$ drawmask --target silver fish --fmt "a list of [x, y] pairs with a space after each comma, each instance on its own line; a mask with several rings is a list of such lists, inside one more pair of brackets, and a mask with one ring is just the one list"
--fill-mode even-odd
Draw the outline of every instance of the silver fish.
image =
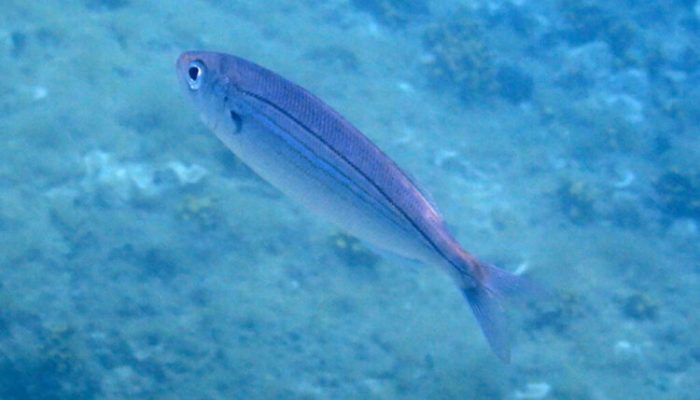
[[510, 357], [510, 346], [502, 303], [505, 297], [523, 291], [527, 286], [525, 280], [477, 259], [463, 249], [447, 229], [441, 216], [407, 175], [371, 141], [337, 112], [307, 90], [256, 64], [232, 55], [212, 52], [193, 51], [183, 53], [176, 62], [178, 78], [185, 92], [192, 99], [204, 122], [226, 146], [254, 171], [285, 194], [351, 234], [383, 250], [441, 268], [452, 276], [469, 303], [491, 347], [498, 357], [507, 362]]

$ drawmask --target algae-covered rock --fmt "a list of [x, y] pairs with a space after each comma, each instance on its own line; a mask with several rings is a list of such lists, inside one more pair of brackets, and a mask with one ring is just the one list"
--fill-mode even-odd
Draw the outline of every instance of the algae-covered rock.
[[[94, 371], [90, 369], [80, 341], [74, 329], [66, 325], [39, 331], [37, 335], [31, 339], [25, 337], [16, 339], [15, 347], [19, 347], [19, 352], [10, 348], [0, 356], [0, 398], [7, 399], [80, 399], [95, 398], [100, 392], [99, 382]], [[38, 348], [29, 347], [27, 341], [38, 340]]]
[[382, 23], [392, 27], [402, 27], [409, 23], [412, 18], [429, 15], [430, 11], [426, 0], [407, 1], [403, 0], [352, 0], [352, 4], [357, 8], [361, 10], [369, 13]]
[[499, 96], [508, 101], [515, 104], [521, 103], [532, 99], [534, 88], [534, 81], [531, 75], [521, 68], [513, 64], [511, 65], [501, 65], [498, 69], [496, 74], [497, 92]]
[[648, 293], [635, 293], [623, 297], [619, 302], [623, 312], [627, 317], [638, 320], [655, 319], [658, 311], [658, 303]]
[[450, 88], [463, 100], [469, 102], [482, 97], [498, 96], [514, 104], [530, 100], [534, 90], [534, 79], [526, 69], [514, 63], [497, 62], [494, 52], [486, 39], [486, 30], [475, 13], [462, 11], [427, 29], [423, 37], [423, 41], [427, 54], [423, 62], [430, 80], [437, 85]]
[[700, 218], [700, 178], [697, 174], [693, 174], [685, 172], [671, 170], [666, 172], [656, 181], [654, 186], [658, 196], [659, 207], [671, 218]]
[[340, 233], [332, 236], [330, 241], [334, 252], [347, 266], [355, 266], [374, 267], [379, 261], [379, 256], [371, 251], [357, 239], [348, 235]]
[[130, 1], [126, 0], [87, 0], [86, 3], [87, 8], [93, 11], [115, 11], [123, 8], [129, 5]]
[[533, 316], [527, 324], [530, 329], [535, 330], [550, 329], [558, 333], [566, 331], [572, 322], [585, 314], [582, 298], [577, 293], [563, 290], [552, 294], [551, 298], [545, 302], [541, 301], [534, 304], [534, 311]]
[[612, 16], [602, 8], [596, 5], [585, 2], [570, 0], [559, 1], [559, 8], [566, 23], [566, 30], [562, 33], [565, 39], [569, 42], [576, 45], [587, 43], [592, 41], [604, 35], [607, 30], [610, 26], [612, 21]]
[[427, 30], [424, 36], [424, 45], [430, 56], [425, 62], [430, 79], [442, 86], [446, 86], [455, 88], [460, 97], [466, 100], [472, 100], [481, 96], [495, 93], [497, 89], [495, 77], [497, 72], [494, 62], [493, 55], [485, 42], [483, 29], [477, 22], [474, 16], [470, 13], [460, 12], [443, 23], [438, 24]]
[[178, 214], [181, 219], [187, 222], [193, 223], [203, 229], [209, 229], [215, 227], [220, 219], [218, 212], [217, 203], [215, 199], [210, 196], [186, 196], [178, 208]]
[[578, 46], [598, 40], [606, 42], [612, 53], [622, 65], [637, 64], [642, 61], [632, 54], [631, 50], [637, 43], [641, 41], [640, 30], [634, 20], [623, 17], [604, 7], [588, 2], [569, 0], [559, 1], [559, 9], [563, 18], [563, 27], [560, 35], [570, 44]]
[[591, 222], [596, 216], [594, 205], [595, 195], [590, 186], [584, 182], [580, 181], [571, 181], [567, 180], [561, 184], [557, 192], [560, 208], [567, 218], [572, 222], [579, 225]]

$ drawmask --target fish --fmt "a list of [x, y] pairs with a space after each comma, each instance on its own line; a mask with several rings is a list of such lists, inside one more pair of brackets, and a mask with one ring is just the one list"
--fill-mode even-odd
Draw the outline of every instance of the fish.
[[207, 51], [188, 51], [181, 54], [175, 63], [179, 83], [187, 97], [191, 99], [203, 122], [236, 156], [256, 173], [290, 198], [350, 234], [383, 251], [439, 268], [451, 276], [468, 303], [491, 349], [504, 362], [509, 362], [511, 350], [504, 302], [528, 291], [529, 280], [482, 261], [464, 249], [449, 231], [443, 218], [425, 194], [403, 170], [365, 135], [334, 109], [309, 91], [262, 66], [234, 55]]

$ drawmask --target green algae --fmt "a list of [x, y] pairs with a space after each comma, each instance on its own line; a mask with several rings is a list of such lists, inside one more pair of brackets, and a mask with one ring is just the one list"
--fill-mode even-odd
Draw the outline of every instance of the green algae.
[[497, 72], [492, 52], [489, 48], [484, 36], [484, 29], [477, 21], [475, 15], [465, 12], [460, 12], [443, 23], [429, 28], [424, 35], [423, 40], [426, 49], [431, 56], [425, 63], [425, 67], [431, 80], [442, 86], [452, 87], [463, 100], [469, 101], [495, 93], [498, 88], [495, 79]]

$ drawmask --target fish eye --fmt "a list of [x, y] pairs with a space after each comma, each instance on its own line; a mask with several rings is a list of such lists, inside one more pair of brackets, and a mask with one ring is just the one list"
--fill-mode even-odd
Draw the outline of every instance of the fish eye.
[[203, 63], [199, 60], [195, 60], [190, 63], [187, 72], [187, 81], [190, 89], [195, 90], [199, 89], [202, 83], [203, 77], [205, 71], [205, 67]]

